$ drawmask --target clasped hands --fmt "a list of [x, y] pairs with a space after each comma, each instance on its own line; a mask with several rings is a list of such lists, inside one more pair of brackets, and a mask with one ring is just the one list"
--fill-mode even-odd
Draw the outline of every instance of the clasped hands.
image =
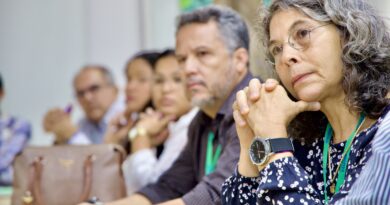
[[285, 89], [274, 79], [269, 79], [263, 84], [257, 79], [252, 79], [247, 87], [237, 92], [236, 96], [236, 100], [233, 104], [233, 116], [236, 123], [236, 127], [240, 142], [242, 148], [249, 148], [250, 144], [255, 136], [264, 138], [287, 137], [287, 126], [295, 116], [304, 111], [318, 111], [320, 108], [320, 102], [315, 102], [293, 101], [289, 98]]
[[136, 147], [135, 152], [139, 148], [148, 148], [155, 147], [159, 145], [165, 141], [169, 134], [167, 127], [169, 122], [175, 119], [175, 116], [171, 115], [163, 115], [162, 113], [152, 109], [153, 108], [149, 108], [143, 113], [139, 114], [139, 117], [137, 121], [132, 120], [131, 118], [125, 116], [131, 116], [131, 113], [122, 113], [117, 116], [110, 121], [107, 131], [104, 138], [106, 143], [114, 143], [119, 144], [122, 139], [127, 136], [132, 127], [140, 127], [146, 130], [146, 135], [137, 137], [134, 144]]
[[174, 121], [176, 117], [173, 115], [165, 115], [160, 112], [154, 110], [149, 107], [145, 112], [140, 114], [140, 120], [136, 123], [135, 127], [140, 127], [146, 130], [146, 136], [140, 136], [135, 139], [132, 144], [132, 152], [135, 152], [140, 149], [155, 147], [161, 144], [166, 140], [169, 135], [168, 126], [169, 122]]

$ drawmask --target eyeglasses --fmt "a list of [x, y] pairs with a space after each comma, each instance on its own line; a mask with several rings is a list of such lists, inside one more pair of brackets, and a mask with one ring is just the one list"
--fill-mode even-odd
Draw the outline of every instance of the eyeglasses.
[[101, 90], [104, 87], [109, 85], [104, 85], [94, 84], [96, 85], [92, 85], [82, 90], [77, 90], [76, 93], [77, 98], [82, 98], [88, 93], [94, 94]]
[[[330, 23], [325, 24], [321, 25], [311, 28], [306, 28], [303, 26], [298, 26], [294, 28], [294, 29], [290, 31], [287, 43], [291, 47], [297, 50], [302, 51], [306, 50], [310, 45], [311, 41], [311, 32], [312, 32], [317, 29], [324, 26], [330, 25]], [[283, 51], [284, 43], [279, 43], [281, 44], [272, 44], [269, 48], [269, 52], [271, 56], [270, 61], [271, 64], [275, 65], [275, 62], [278, 61]]]

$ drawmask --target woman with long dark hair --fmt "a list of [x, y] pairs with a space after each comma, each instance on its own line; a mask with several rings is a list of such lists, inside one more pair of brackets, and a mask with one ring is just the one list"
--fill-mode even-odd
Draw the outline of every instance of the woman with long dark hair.
[[152, 91], [154, 67], [160, 53], [156, 51], [143, 51], [136, 54], [129, 59], [125, 66], [124, 73], [126, 77], [125, 98], [126, 96], [126, 108], [124, 112], [120, 114], [110, 121], [109, 125], [104, 138], [104, 142], [107, 143], [122, 144], [127, 149], [129, 149], [128, 141], [126, 137], [128, 132], [132, 127], [135, 121], [138, 120], [139, 113], [143, 112], [149, 107], [153, 107], [151, 99]]

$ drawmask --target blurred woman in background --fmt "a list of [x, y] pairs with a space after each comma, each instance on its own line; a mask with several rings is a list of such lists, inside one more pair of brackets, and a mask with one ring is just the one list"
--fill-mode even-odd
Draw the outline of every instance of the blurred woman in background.
[[[152, 93], [152, 100], [156, 110], [149, 108], [145, 112], [141, 114], [139, 119], [129, 133], [129, 137], [131, 141], [131, 154], [124, 163], [123, 166], [128, 196], [147, 184], [155, 182], [172, 164], [179, 155], [187, 140], [187, 129], [192, 119], [197, 112], [197, 108], [191, 109], [190, 101], [186, 95], [184, 80], [184, 74], [180, 69], [177, 61], [172, 50], [167, 50], [161, 54], [156, 63]], [[156, 146], [163, 144], [164, 148], [158, 159], [156, 156]]]
[[153, 80], [154, 67], [157, 59], [160, 54], [159, 52], [151, 51], [142, 51], [131, 58], [127, 63], [125, 67], [126, 83], [125, 93], [126, 95], [126, 107], [125, 112], [120, 114], [111, 120], [107, 129], [104, 139], [105, 143], [123, 144], [127, 150], [128, 147], [128, 142], [126, 138], [127, 134], [135, 122], [138, 118], [139, 113], [143, 112], [148, 107], [152, 107], [151, 99]]

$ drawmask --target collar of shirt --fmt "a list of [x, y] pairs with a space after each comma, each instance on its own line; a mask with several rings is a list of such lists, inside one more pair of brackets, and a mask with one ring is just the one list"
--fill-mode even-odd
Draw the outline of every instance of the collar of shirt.
[[228, 115], [232, 115], [233, 110], [232, 107], [236, 97], [236, 93], [240, 90], [246, 88], [244, 87], [248, 86], [249, 82], [253, 77], [253, 76], [248, 70], [248, 72], [244, 78], [243, 78], [239, 84], [237, 84], [230, 94], [229, 96], [220, 109], [217, 114], [217, 115], [221, 115], [223, 116]]
[[102, 122], [99, 123], [100, 125], [103, 121], [104, 124], [103, 126], [106, 126], [112, 118], [116, 116], [119, 113], [124, 111], [125, 109], [125, 102], [123, 98], [124, 97], [117, 97], [116, 101], [114, 102], [104, 116]]
[[188, 125], [190, 122], [199, 111], [199, 108], [195, 107], [188, 112], [180, 117], [177, 121], [173, 122], [170, 122], [168, 125], [168, 129], [170, 133], [173, 133], [179, 131], [184, 128], [188, 127]]
[[[245, 88], [249, 83], [249, 82], [253, 77], [253, 76], [249, 71], [244, 78], [236, 85], [225, 102], [223, 104], [219, 111], [218, 110], [217, 115], [215, 119], [210, 118], [210, 117], [203, 112], [199, 112], [199, 121], [202, 127], [208, 127], [207, 125], [213, 124], [212, 125], [212, 131], [216, 133], [217, 133], [220, 126], [226, 127], [230, 127], [227, 125], [233, 122], [231, 121], [234, 121], [233, 116], [233, 112], [232, 105], [235, 100], [236, 97], [236, 93], [240, 90]], [[221, 139], [219, 139], [220, 135], [219, 134], [215, 134], [215, 139], [213, 140], [217, 140], [222, 143]]]
[[[195, 107], [196, 108], [193, 108], [188, 112], [180, 117], [176, 122], [170, 122], [168, 126], [169, 136], [165, 142], [164, 141], [164, 146], [168, 146], [171, 144], [181, 144], [177, 142], [179, 142], [184, 141], [182, 142], [187, 141], [187, 139], [183, 139], [183, 137], [188, 137], [187, 131], [188, 131], [188, 127], [195, 115], [199, 112], [199, 108]], [[184, 135], [182, 134], [187, 135], [187, 136], [182, 136]]]
[[[226, 117], [224, 116], [231, 116], [232, 118], [233, 108], [232, 110], [232, 105], [235, 100], [236, 94], [239, 90], [244, 89], [249, 83], [249, 82], [253, 77], [253, 76], [248, 70], [248, 72], [244, 78], [238, 83], [230, 94], [229, 96], [217, 113], [216, 119], [218, 119], [216, 121], [220, 121]], [[208, 116], [204, 112], [200, 111], [197, 116], [198, 117], [195, 117], [200, 119], [199, 121], [202, 125], [206, 125], [212, 123], [215, 121]]]

